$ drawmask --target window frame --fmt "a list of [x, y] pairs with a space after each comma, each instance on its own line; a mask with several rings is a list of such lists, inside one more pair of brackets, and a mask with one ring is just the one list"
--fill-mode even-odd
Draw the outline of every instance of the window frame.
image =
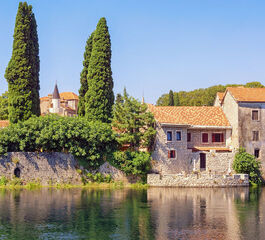
[[[201, 135], [201, 143], [204, 144], [209, 144], [209, 133], [207, 132], [202, 132]], [[203, 141], [203, 134], [207, 134], [208, 136], [208, 141], [206, 142]]]
[[[176, 130], [176, 135], [175, 139], [177, 142], [181, 142], [182, 140], [182, 130]], [[177, 139], [178, 133], [177, 135], [178, 131], [180, 134], [180, 140]]]
[[[172, 142], [173, 140], [173, 131], [171, 130], [167, 130], [166, 133], [166, 138], [167, 142]], [[171, 140], [168, 140], [168, 133], [171, 133]]]
[[[211, 142], [217, 144], [221, 144], [225, 143], [225, 136], [223, 132], [212, 132], [211, 135], [211, 139], [212, 137]], [[223, 135], [223, 141], [217, 142], [218, 141], [213, 141], [213, 134], [218, 134]], [[222, 139], [221, 136], [220, 139]]]
[[[252, 141], [259, 141], [260, 137], [259, 131], [255, 130], [256, 131], [252, 131]], [[254, 136], [254, 133], [257, 133], [257, 139], [254, 138], [255, 134]]]
[[[251, 117], [252, 121], [260, 121], [260, 113], [259, 109], [253, 109], [255, 110], [252, 109], [251, 113]], [[257, 119], [253, 119], [253, 112], [257, 112]]]
[[[176, 159], [176, 150], [174, 149], [169, 149], [168, 152], [168, 159]], [[171, 153], [173, 153], [173, 155], [171, 158]]]

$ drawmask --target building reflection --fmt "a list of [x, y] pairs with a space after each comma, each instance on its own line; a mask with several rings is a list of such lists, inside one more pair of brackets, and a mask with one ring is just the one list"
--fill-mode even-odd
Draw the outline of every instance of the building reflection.
[[217, 188], [213, 189], [205, 188], [202, 189], [198, 188], [150, 188], [147, 192], [148, 200], [151, 206], [151, 218], [155, 225], [156, 233], [155, 235], [157, 240], [168, 239], [241, 239], [241, 235], [240, 220], [238, 214], [238, 210], [235, 203], [239, 201], [244, 203], [249, 197], [249, 188]]

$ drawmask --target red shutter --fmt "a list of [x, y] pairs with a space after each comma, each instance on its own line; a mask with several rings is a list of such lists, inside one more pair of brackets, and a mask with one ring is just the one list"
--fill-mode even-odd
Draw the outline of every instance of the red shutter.
[[217, 141], [215, 139], [215, 134], [213, 132], [212, 137], [212, 142], [213, 142]]
[[170, 158], [170, 149], [168, 152], [168, 158]]
[[208, 142], [208, 133], [203, 133], [202, 138], [203, 142], [206, 143]]
[[174, 159], [175, 157], [175, 150], [172, 151], [173, 155], [172, 153]]
[[221, 142], [224, 142], [224, 135], [225, 134], [221, 133]]

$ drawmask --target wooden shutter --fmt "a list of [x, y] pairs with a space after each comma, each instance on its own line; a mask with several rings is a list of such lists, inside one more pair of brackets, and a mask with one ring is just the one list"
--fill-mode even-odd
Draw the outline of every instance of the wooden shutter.
[[221, 142], [224, 142], [224, 134], [222, 132], [220, 138], [221, 138]]
[[212, 133], [212, 142], [213, 142], [217, 141], [215, 139], [215, 135], [216, 134]]
[[175, 158], [175, 150], [173, 150], [172, 153], [172, 157]]
[[202, 135], [202, 139], [204, 143], [208, 143], [208, 133], [203, 133]]

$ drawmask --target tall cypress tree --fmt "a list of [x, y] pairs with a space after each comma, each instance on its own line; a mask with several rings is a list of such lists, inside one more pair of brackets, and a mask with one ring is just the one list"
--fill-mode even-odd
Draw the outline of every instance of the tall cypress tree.
[[167, 105], [171, 106], [174, 106], [174, 95], [172, 90], [170, 90], [169, 93], [169, 104]]
[[20, 120], [23, 121], [34, 115], [40, 116], [39, 83], [39, 49], [37, 31], [37, 26], [35, 17], [32, 11], [32, 6], [25, 3], [20, 2], [19, 5], [15, 25], [12, 56], [6, 70], [5, 77], [8, 83], [8, 93], [9, 91], [8, 103], [9, 119], [11, 123], [15, 123]]
[[105, 18], [101, 18], [98, 23], [93, 38], [93, 46], [90, 59], [87, 78], [88, 82], [88, 88], [87, 92], [85, 96], [85, 101], [86, 111], [85, 115], [88, 120], [99, 120], [103, 122], [110, 122], [110, 118], [112, 117], [112, 107], [114, 102], [113, 83], [111, 67], [111, 42], [106, 20]]
[[90, 60], [92, 49], [93, 38], [94, 32], [93, 32], [88, 39], [86, 43], [85, 52], [84, 54], [83, 69], [80, 75], [80, 83], [81, 85], [79, 91], [79, 96], [78, 111], [78, 115], [81, 116], [85, 116], [85, 95], [88, 89], [88, 84], [87, 80], [88, 68]]

